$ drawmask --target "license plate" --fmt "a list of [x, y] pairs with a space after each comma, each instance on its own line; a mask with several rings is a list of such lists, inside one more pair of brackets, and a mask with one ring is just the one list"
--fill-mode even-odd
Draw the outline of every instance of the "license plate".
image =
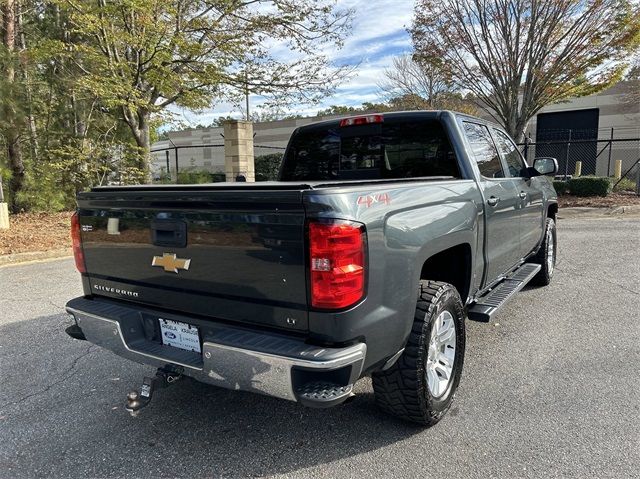
[[199, 334], [197, 327], [184, 323], [159, 318], [161, 331], [162, 341], [164, 345], [170, 346], [189, 351], [201, 353], [201, 350]]

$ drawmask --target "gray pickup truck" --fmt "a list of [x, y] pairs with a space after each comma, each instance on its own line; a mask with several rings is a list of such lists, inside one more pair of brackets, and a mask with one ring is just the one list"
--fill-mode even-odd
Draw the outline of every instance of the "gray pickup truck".
[[69, 301], [66, 308], [74, 319], [66, 333], [111, 350], [118, 355], [159, 368], [154, 376], [144, 378], [141, 390], [127, 394], [127, 408], [133, 415], [150, 402], [153, 392], [185, 376], [222, 387], [265, 394], [324, 409], [350, 399], [355, 382], [370, 374], [377, 404], [394, 415], [426, 426], [435, 424], [449, 409], [461, 376], [465, 346], [465, 319], [487, 321], [529, 281], [542, 285], [550, 283], [556, 258], [557, 196], [547, 175], [554, 175], [558, 165], [553, 158], [539, 158], [529, 167], [508, 135], [496, 124], [453, 112], [422, 111], [371, 115], [321, 122], [299, 128], [293, 133], [283, 160], [278, 182], [100, 187], [78, 195], [78, 209], [71, 222], [76, 263], [82, 277], [84, 296]]

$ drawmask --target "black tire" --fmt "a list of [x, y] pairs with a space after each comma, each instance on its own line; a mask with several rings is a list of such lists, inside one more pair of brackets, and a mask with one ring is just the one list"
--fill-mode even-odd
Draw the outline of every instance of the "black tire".
[[[451, 284], [429, 281], [421, 281], [418, 299], [412, 329], [404, 351], [395, 364], [385, 371], [372, 373], [372, 381], [376, 402], [383, 410], [400, 418], [426, 426], [433, 426], [443, 417], [451, 405], [460, 380], [463, 364], [465, 344], [465, 315], [459, 293]], [[445, 346], [440, 352], [454, 356], [447, 381], [435, 369], [446, 366], [445, 362], [435, 361], [437, 338], [431, 338], [436, 320], [440, 320], [436, 330], [444, 333], [453, 326], [453, 340], [447, 339], [455, 347]]]
[[546, 286], [551, 282], [555, 268], [557, 252], [557, 237], [555, 221], [551, 218], [547, 218], [544, 238], [541, 247], [534, 257], [530, 262], [543, 266], [538, 273], [531, 281], [531, 285]]

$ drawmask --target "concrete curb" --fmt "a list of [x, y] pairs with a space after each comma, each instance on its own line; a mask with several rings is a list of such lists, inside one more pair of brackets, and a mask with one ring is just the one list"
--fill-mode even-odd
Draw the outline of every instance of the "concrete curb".
[[611, 214], [623, 214], [636, 215], [640, 215], [640, 205], [632, 205], [628, 206], [621, 206], [614, 208]]
[[582, 207], [560, 208], [558, 215], [559, 219], [584, 218], [600, 218], [623, 215], [633, 217], [640, 216], [640, 205], [628, 205], [630, 206], [607, 207]]
[[10, 254], [0, 256], [0, 268], [8, 266], [33, 262], [39, 262], [57, 259], [72, 257], [73, 253], [71, 248], [67, 248], [61, 249], [40, 252], [33, 252]]

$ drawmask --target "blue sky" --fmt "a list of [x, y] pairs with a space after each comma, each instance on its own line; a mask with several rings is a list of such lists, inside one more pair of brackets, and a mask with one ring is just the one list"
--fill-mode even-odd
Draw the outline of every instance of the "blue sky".
[[333, 98], [327, 99], [325, 106], [334, 104], [338, 105], [359, 106], [365, 101], [379, 101], [377, 82], [381, 77], [383, 70], [391, 66], [392, 58], [411, 49], [410, 37], [406, 30], [411, 25], [414, 1], [408, 0], [340, 0], [339, 5], [355, 9], [352, 34], [345, 42], [345, 47], [336, 54], [335, 61], [355, 64], [361, 62], [355, 77], [340, 87]]
[[[378, 88], [376, 83], [381, 77], [383, 70], [391, 66], [393, 57], [411, 50], [410, 37], [406, 30], [411, 25], [414, 4], [413, 0], [338, 0], [338, 7], [355, 9], [355, 13], [350, 36], [346, 38], [344, 48], [329, 55], [334, 63], [339, 65], [346, 64], [359, 65], [353, 77], [339, 87], [333, 96], [326, 99], [318, 106], [299, 108], [298, 113], [311, 115], [332, 105], [360, 106], [364, 102], [375, 102], [380, 101]], [[240, 113], [227, 104], [220, 104], [197, 115], [191, 112], [181, 112], [178, 117], [193, 126], [199, 123], [208, 124], [219, 117], [228, 115], [239, 117]], [[252, 99], [252, 107], [259, 103], [259, 99]]]

